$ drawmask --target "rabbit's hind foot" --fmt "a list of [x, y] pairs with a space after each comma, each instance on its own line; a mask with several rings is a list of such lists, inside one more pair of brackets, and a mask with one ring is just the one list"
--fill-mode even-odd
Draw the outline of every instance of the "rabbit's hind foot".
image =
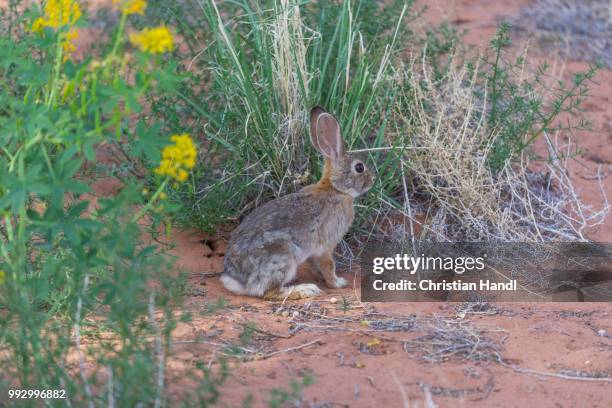
[[267, 300], [272, 300], [281, 301], [286, 299], [289, 300], [295, 300], [312, 297], [323, 293], [321, 289], [317, 285], [313, 284], [297, 284], [299, 285], [294, 285], [271, 289], [266, 292], [263, 297]]

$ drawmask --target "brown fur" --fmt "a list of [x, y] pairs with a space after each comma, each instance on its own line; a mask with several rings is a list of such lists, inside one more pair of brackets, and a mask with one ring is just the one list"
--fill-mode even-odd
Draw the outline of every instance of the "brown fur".
[[[235, 230], [232, 234], [224, 262], [224, 272], [221, 279], [226, 288], [234, 292], [277, 299], [294, 299], [317, 295], [321, 290], [314, 284], [288, 285], [295, 277], [298, 265], [307, 261], [322, 274], [329, 287], [342, 287], [347, 282], [336, 275], [333, 254], [335, 248], [352, 223], [354, 216], [353, 199], [368, 190], [373, 182], [373, 176], [360, 157], [345, 152], [337, 120], [318, 106], [311, 111], [311, 139], [313, 144], [325, 158], [321, 179], [315, 184], [306, 187], [300, 191], [269, 202], [253, 211]], [[360, 173], [356, 172], [355, 163], [363, 163], [364, 171]]]
[[333, 188], [331, 181], [332, 168], [332, 164], [330, 159], [326, 158], [324, 162], [324, 166], [321, 178], [316, 184], [309, 186], [305, 187], [305, 189], [311, 188], [310, 192], [311, 191], [322, 192], [328, 191]]

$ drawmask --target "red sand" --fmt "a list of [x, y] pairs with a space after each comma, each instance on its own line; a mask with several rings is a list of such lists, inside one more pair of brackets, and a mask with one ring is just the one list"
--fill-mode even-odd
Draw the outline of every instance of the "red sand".
[[[422, 329], [404, 332], [367, 332], [367, 325], [338, 321], [335, 332], [309, 332], [302, 330], [290, 336], [290, 328], [304, 317], [303, 310], [310, 308], [331, 318], [364, 320], [366, 310], [399, 317], [414, 315], [420, 320], [434, 314], [493, 331], [485, 334], [501, 343], [504, 360], [521, 368], [550, 373], [566, 370], [587, 375], [612, 375], [612, 304], [568, 303], [546, 304], [506, 303], [496, 304], [496, 313], [489, 315], [459, 314], [451, 303], [408, 303], [360, 304], [353, 289], [327, 290], [324, 296], [298, 302], [287, 302], [281, 310], [287, 311], [288, 316], [279, 313], [280, 304], [231, 294], [222, 287], [216, 277], [203, 277], [197, 273], [221, 271], [221, 252], [205, 250], [200, 241], [206, 237], [197, 233], [177, 232], [174, 238], [179, 265], [192, 274], [189, 279], [191, 291], [199, 293], [189, 297], [184, 308], [194, 314], [192, 323], [181, 325], [175, 333], [176, 360], [171, 365], [171, 372], [177, 373], [198, 361], [208, 363], [224, 341], [240, 344], [239, 337], [247, 323], [254, 323], [261, 331], [245, 347], [266, 354], [321, 341], [295, 351], [284, 351], [268, 358], [232, 364], [232, 377], [223, 388], [223, 401], [230, 406], [239, 406], [249, 393], [254, 397], [254, 406], [266, 406], [272, 388], [289, 389], [290, 379], [299, 379], [307, 371], [316, 382], [304, 390], [304, 401], [315, 406], [402, 406], [404, 393], [412, 406], [425, 406], [425, 387], [429, 387], [432, 399], [437, 406], [516, 406], [607, 407], [612, 401], [610, 382], [588, 382], [520, 373], [496, 363], [454, 360], [441, 363], [428, 363], [421, 360], [419, 353], [405, 353], [401, 341], [428, 334]], [[220, 296], [224, 297], [229, 307], [210, 316], [199, 313]], [[301, 272], [301, 281], [316, 282], [324, 289], [324, 283], [305, 267]], [[363, 345], [374, 339], [382, 341], [373, 355], [363, 351]], [[343, 296], [351, 301], [346, 313], [340, 305]], [[305, 319], [309, 325], [317, 325], [316, 321]], [[294, 319], [293, 311], [300, 314]]]

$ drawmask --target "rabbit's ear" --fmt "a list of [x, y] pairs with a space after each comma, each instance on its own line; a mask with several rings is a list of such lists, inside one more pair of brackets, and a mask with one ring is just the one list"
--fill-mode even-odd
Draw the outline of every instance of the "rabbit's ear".
[[310, 117], [311, 139], [314, 146], [320, 153], [334, 161], [344, 154], [344, 147], [340, 132], [340, 127], [338, 121], [330, 114], [320, 107], [312, 108]]

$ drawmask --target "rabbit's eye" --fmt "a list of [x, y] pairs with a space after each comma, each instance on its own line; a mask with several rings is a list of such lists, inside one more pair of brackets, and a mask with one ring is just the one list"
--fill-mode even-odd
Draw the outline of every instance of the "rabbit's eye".
[[358, 173], [363, 173], [363, 172], [365, 169], [364, 164], [360, 162], [359, 162], [354, 165], [355, 172], [356, 171]]

